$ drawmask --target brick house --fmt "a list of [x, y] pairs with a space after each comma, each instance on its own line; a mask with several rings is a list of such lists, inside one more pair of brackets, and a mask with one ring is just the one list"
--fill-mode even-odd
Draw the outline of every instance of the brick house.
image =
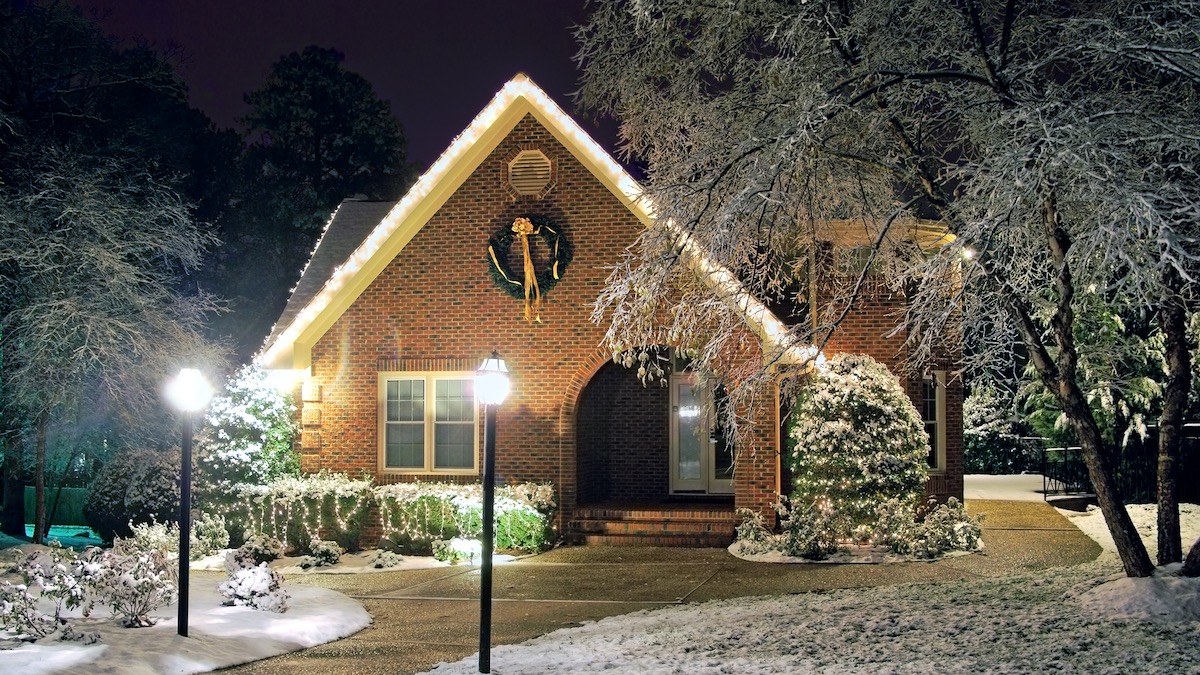
[[[780, 487], [781, 425], [777, 401], [768, 401], [737, 453], [737, 462], [702, 410], [713, 389], [682, 368], [670, 374], [666, 388], [648, 388], [600, 347], [605, 328], [590, 321], [592, 303], [605, 283], [606, 269], [653, 219], [635, 199], [636, 182], [529, 79], [520, 74], [508, 83], [399, 202], [346, 201], [338, 208], [258, 358], [265, 367], [299, 372], [302, 468], [306, 471], [370, 472], [379, 484], [411, 480], [478, 481], [482, 416], [472, 398], [471, 377], [493, 349], [503, 356], [512, 374], [512, 392], [498, 413], [496, 473], [499, 482], [550, 481], [558, 491], [560, 530], [591, 542], [698, 545], [727, 544], [732, 538], [735, 506], [768, 512]], [[573, 248], [573, 259], [541, 300], [540, 323], [524, 320], [523, 300], [506, 293], [489, 240], [522, 218], [553, 230], [528, 239], [536, 271], [547, 273], [562, 254], [551, 251], [556, 243]], [[926, 413], [936, 442], [929, 491], [940, 496], [962, 495], [961, 388], [934, 372], [926, 382], [907, 382], [908, 392]], [[709, 264], [685, 241], [692, 268], [723, 299], [736, 304], [761, 349], [745, 358], [777, 357], [784, 325], [764, 306], [746, 294], [728, 272]], [[902, 300], [881, 292], [851, 315], [829, 344], [836, 349], [863, 352], [894, 366], [903, 336], [887, 338], [886, 316]], [[520, 274], [523, 256], [513, 241], [505, 261]]]

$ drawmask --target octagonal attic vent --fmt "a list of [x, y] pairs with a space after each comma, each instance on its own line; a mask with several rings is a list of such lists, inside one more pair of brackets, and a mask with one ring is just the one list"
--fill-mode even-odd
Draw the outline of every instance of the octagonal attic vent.
[[552, 163], [540, 150], [526, 150], [518, 153], [509, 163], [509, 169], [508, 178], [510, 187], [517, 195], [528, 196], [543, 196], [551, 186], [552, 176]]

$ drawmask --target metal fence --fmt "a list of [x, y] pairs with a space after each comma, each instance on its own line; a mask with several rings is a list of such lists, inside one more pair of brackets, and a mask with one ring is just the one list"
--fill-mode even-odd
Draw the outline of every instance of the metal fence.
[[[1124, 503], [1154, 503], [1157, 495], [1158, 432], [1156, 428], [1150, 428], [1145, 438], [1132, 441], [1121, 450], [1114, 472], [1114, 477], [1119, 495]], [[1041, 454], [1044, 495], [1087, 495], [1093, 492], [1080, 447], [1045, 448]], [[1200, 503], [1200, 424], [1190, 423], [1185, 426], [1177, 477], [1177, 497], [1180, 502]]]

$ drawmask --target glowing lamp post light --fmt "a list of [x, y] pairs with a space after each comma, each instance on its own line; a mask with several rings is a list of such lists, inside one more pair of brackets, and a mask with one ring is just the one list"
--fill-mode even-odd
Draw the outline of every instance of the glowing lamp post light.
[[476, 374], [475, 383], [475, 395], [484, 408], [484, 463], [482, 481], [483, 485], [480, 613], [480, 645], [478, 668], [480, 673], [490, 673], [490, 645], [492, 590], [492, 563], [494, 543], [494, 504], [495, 438], [496, 424], [495, 407], [503, 403], [510, 390], [508, 370], [502, 358], [495, 351], [482, 364]]
[[183, 413], [183, 418], [179, 526], [179, 551], [178, 634], [184, 637], [188, 635], [189, 567], [190, 549], [190, 524], [193, 415], [206, 407], [213, 393], [212, 389], [198, 369], [185, 368], [168, 384], [167, 397], [171, 404]]

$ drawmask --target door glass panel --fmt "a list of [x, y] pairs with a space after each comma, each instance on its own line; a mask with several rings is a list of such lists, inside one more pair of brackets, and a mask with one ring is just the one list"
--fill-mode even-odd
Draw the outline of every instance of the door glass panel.
[[[710, 490], [722, 492], [728, 491], [732, 486], [723, 484], [732, 480], [734, 472], [734, 449], [732, 440], [727, 432], [725, 425], [721, 423], [719, 419], [714, 419], [712, 426], [712, 441], [713, 457], [712, 462], [713, 482], [710, 486]], [[713, 389], [714, 406], [724, 406], [727, 402], [727, 393], [722, 385], [718, 385]], [[714, 410], [714, 417], [718, 413]]]
[[715, 434], [714, 445], [714, 466], [713, 468], [715, 480], [732, 480], [734, 471], [734, 454], [732, 445], [720, 434]]
[[704, 434], [703, 439], [698, 436], [700, 427], [704, 422], [701, 403], [690, 383], [679, 383], [677, 391], [677, 421], [678, 457], [677, 478], [684, 480], [699, 480], [703, 478], [702, 469], [702, 451], [708, 444], [708, 433]]

